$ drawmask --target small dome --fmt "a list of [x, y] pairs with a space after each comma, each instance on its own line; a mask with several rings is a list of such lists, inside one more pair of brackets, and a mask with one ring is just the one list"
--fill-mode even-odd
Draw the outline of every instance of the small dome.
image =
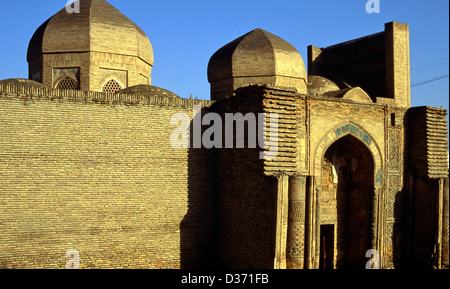
[[208, 67], [208, 80], [211, 84], [212, 96], [215, 99], [214, 94], [224, 87], [230, 87], [229, 79], [233, 79], [232, 88], [233, 91], [240, 87], [257, 84], [270, 84], [276, 86], [295, 88], [301, 93], [306, 93], [306, 83], [307, 75], [305, 66], [302, 57], [295, 47], [279, 37], [261, 29], [256, 29], [231, 42], [220, 49], [211, 57]]
[[325, 97], [327, 97], [346, 100], [362, 103], [373, 103], [372, 99], [370, 97], [362, 88], [358, 87], [354, 87], [352, 88], [346, 88], [335, 91], [330, 91], [325, 93], [320, 96]]
[[158, 87], [150, 85], [136, 85], [119, 91], [118, 93], [127, 94], [139, 95], [144, 96], [156, 96], [163, 97], [176, 98], [180, 98], [179, 96], [172, 92], [168, 90]]
[[65, 7], [41, 25], [36, 31], [29, 44], [27, 56], [28, 61], [42, 54], [47, 53], [85, 52], [89, 51], [102, 52], [121, 55], [136, 56], [153, 66], [153, 52], [151, 44], [145, 33], [134, 23], [119, 11], [107, 2], [103, 0], [79, 0], [80, 13], [68, 13]]
[[308, 94], [313, 95], [321, 95], [328, 92], [341, 90], [340, 89], [333, 81], [332, 81], [324, 77], [313, 75], [309, 75], [308, 78]]
[[8, 79], [0, 80], [0, 85], [13, 85], [22, 86], [41, 87], [45, 87], [43, 84], [36, 81], [31, 80], [27, 79], [17, 78], [10, 78], [12, 79]]

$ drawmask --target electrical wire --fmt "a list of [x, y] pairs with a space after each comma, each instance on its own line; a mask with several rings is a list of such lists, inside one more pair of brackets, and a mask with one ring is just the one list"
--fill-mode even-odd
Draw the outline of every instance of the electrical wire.
[[436, 78], [426, 81], [414, 84], [415, 85], [411, 85], [411, 87], [415, 87], [425, 84], [435, 81], [448, 77], [450, 76], [448, 74], [437, 78]]
[[418, 69], [422, 70], [422, 69], [434, 67], [450, 63], [447, 61], [444, 62], [439, 63], [423, 66], [419, 67], [411, 68], [411, 71], [420, 70]]

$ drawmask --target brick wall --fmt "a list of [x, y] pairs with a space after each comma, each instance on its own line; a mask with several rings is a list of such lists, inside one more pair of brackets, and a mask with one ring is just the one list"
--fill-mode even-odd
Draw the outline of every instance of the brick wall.
[[448, 178], [448, 131], [446, 118], [447, 114], [446, 110], [442, 108], [428, 107], [416, 107], [409, 110], [407, 116], [408, 125], [410, 129], [410, 141], [409, 162], [416, 172], [418, 176], [433, 178]]
[[[321, 188], [322, 158], [329, 146], [347, 132], [367, 145], [373, 158], [379, 222], [372, 224], [381, 246], [384, 266], [397, 267], [396, 260], [414, 249], [414, 257], [427, 266], [434, 239], [427, 236], [438, 231], [429, 227], [436, 224], [436, 192], [441, 182], [420, 177], [414, 181], [414, 190], [404, 189], [403, 155], [410, 157], [409, 167], [417, 166], [425, 158], [429, 163], [425, 173], [436, 173], [436, 152], [441, 152], [441, 141], [422, 146], [422, 134], [433, 137], [437, 125], [439, 140], [446, 136], [445, 111], [428, 108], [411, 109], [404, 122], [405, 109], [375, 104], [367, 104], [325, 97], [319, 98], [300, 95], [289, 89], [254, 86], [236, 90], [236, 96], [217, 102], [80, 91], [63, 91], [46, 88], [0, 85], [0, 268], [64, 268], [68, 260], [65, 253], [73, 248], [80, 252], [81, 268], [208, 268], [215, 265], [227, 268], [273, 268], [275, 255], [285, 251], [286, 241], [276, 242], [276, 238], [286, 234], [286, 207], [277, 213], [277, 206], [288, 199], [276, 200], [286, 193], [285, 174], [315, 175], [314, 191]], [[174, 149], [169, 139], [176, 126], [169, 125], [173, 113], [185, 113], [192, 119], [193, 104], [203, 106], [202, 113], [217, 112], [223, 117], [227, 113], [279, 113], [278, 156], [271, 161], [260, 159], [261, 148], [219, 148], [208, 150], [201, 148]], [[314, 216], [311, 237], [319, 236], [320, 214]], [[317, 263], [318, 243], [310, 249]], [[403, 136], [407, 128], [406, 136], [410, 151], [405, 151]], [[441, 221], [448, 225], [448, 213]], [[448, 241], [448, 230], [441, 238]], [[448, 252], [448, 247], [442, 245], [442, 251]], [[222, 122], [223, 134], [227, 127]], [[210, 128], [203, 124], [203, 131]]]
[[385, 36], [383, 32], [324, 48], [319, 48], [312, 46], [308, 46], [308, 75], [319, 75], [327, 78], [335, 82], [341, 88], [346, 88], [345, 82], [353, 87], [359, 86], [371, 96], [375, 101], [374, 97], [384, 97], [386, 93], [385, 64]]
[[385, 24], [385, 31], [323, 48], [319, 48], [312, 45], [308, 47], [308, 74], [323, 76], [337, 83], [340, 88], [360, 86], [371, 97], [374, 102], [389, 102], [382, 98], [394, 99], [395, 106], [410, 107], [410, 61], [409, 38], [409, 25], [392, 21]]
[[[264, 161], [260, 159], [261, 148], [248, 148], [246, 137], [245, 148], [215, 149], [217, 182], [217, 200], [216, 198], [218, 225], [217, 248], [219, 253], [218, 258], [222, 267], [237, 269], [268, 269], [273, 268], [275, 252], [275, 235], [277, 185], [277, 178], [264, 175]], [[222, 116], [226, 113], [262, 113], [264, 89], [256, 86], [236, 91], [237, 96], [216, 103], [210, 108]], [[244, 134], [248, 132], [247, 126]]]
[[407, 171], [410, 176], [409, 195], [408, 205], [411, 212], [409, 219], [410, 249], [410, 260], [408, 266], [431, 268], [441, 265], [448, 267], [448, 255], [449, 241], [448, 226], [449, 222], [448, 207], [448, 128], [446, 118], [447, 112], [442, 108], [429, 107], [416, 107], [409, 109], [406, 115], [407, 131]]
[[[80, 268], [170, 268], [206, 266], [211, 258], [214, 222], [211, 171], [211, 159], [207, 152], [200, 153], [187, 149], [174, 149], [170, 144], [170, 134], [176, 127], [169, 124], [173, 113], [181, 112], [191, 115], [193, 101], [182, 99], [148, 98], [136, 96], [4, 86], [0, 87], [0, 268], [64, 268], [68, 260], [65, 253], [73, 248], [80, 252]], [[201, 106], [209, 105], [208, 101], [197, 101]]]

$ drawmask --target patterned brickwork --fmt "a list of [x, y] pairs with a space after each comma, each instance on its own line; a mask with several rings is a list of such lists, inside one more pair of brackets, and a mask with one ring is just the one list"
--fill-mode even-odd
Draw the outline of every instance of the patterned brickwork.
[[[302, 117], [298, 110], [299, 106], [296, 100], [296, 94], [295, 90], [272, 87], [266, 92], [264, 98], [264, 111], [268, 117], [271, 113], [278, 116], [278, 134], [276, 138], [278, 148], [275, 156], [269, 152], [265, 152], [272, 158], [265, 159], [265, 170], [266, 174], [272, 174], [281, 171], [288, 173], [296, 172], [299, 160], [298, 129], [301, 124], [300, 121], [301, 117]], [[267, 123], [266, 128], [266, 139], [273, 141], [273, 136], [270, 135], [270, 129]]]
[[306, 177], [291, 177], [289, 181], [289, 209], [287, 239], [287, 264], [289, 269], [300, 269], [304, 268], [305, 227], [306, 201]]

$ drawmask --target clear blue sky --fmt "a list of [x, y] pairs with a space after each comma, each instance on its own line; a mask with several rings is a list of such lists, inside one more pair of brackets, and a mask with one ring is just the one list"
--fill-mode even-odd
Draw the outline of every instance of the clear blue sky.
[[[413, 85], [449, 75], [449, 0], [380, 0], [380, 14], [368, 14], [365, 8], [367, 0], [193, 0], [110, 0], [108, 1], [142, 28], [148, 35], [154, 48], [155, 62], [152, 73], [152, 84], [170, 90], [183, 97], [193, 96], [202, 99], [209, 99], [209, 84], [207, 80], [207, 66], [209, 59], [215, 51], [230, 41], [255, 28], [262, 28], [288, 41], [298, 49], [306, 63], [307, 56], [306, 47], [311, 44], [324, 47], [379, 32], [384, 30], [384, 23], [394, 21], [410, 23], [411, 81]], [[26, 52], [29, 40], [38, 26], [66, 5], [67, 0], [0, 0], [0, 40], [0, 79], [22, 77], [27, 78]], [[412, 106], [428, 105], [449, 108], [449, 77], [412, 87]]]

